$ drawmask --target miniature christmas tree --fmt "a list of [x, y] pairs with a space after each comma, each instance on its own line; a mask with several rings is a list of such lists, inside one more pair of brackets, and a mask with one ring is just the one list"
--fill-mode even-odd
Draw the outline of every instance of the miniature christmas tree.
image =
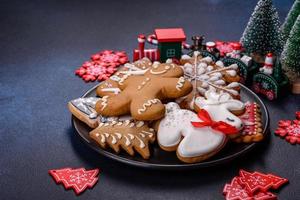
[[273, 72], [273, 76], [278, 83], [281, 83], [283, 80], [282, 66], [279, 58], [277, 58], [275, 64], [274, 70]]
[[285, 20], [281, 28], [282, 38], [283, 36], [283, 41], [285, 44], [290, 34], [290, 32], [294, 24], [297, 19], [297, 18], [300, 13], [300, 0], [295, 0], [295, 1]]
[[252, 53], [262, 55], [264, 55], [269, 52], [272, 52], [279, 55], [282, 49], [282, 44], [283, 46], [281, 34], [279, 31], [280, 26], [278, 14], [274, 6], [273, 5], [272, 0], [260, 0], [257, 4], [253, 13], [248, 23], [246, 28], [240, 41], [243, 45], [248, 53]]
[[300, 29], [300, 15], [299, 15], [292, 29], [288, 39], [284, 47], [284, 49], [282, 55], [282, 60], [283, 64], [287, 70], [290, 70], [299, 77], [300, 75]]

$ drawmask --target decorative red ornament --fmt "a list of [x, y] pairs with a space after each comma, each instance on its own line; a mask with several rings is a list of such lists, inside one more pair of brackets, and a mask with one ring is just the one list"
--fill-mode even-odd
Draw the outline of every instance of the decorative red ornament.
[[238, 179], [239, 184], [241, 184], [247, 190], [249, 194], [254, 194], [259, 191], [262, 192], [267, 192], [270, 188], [277, 189], [283, 185], [284, 184], [288, 183], [288, 179], [282, 178], [272, 174], [265, 174], [258, 172], [251, 173], [244, 170], [240, 170], [240, 176]]
[[247, 192], [238, 182], [238, 178], [236, 177], [234, 177], [231, 182], [230, 184], [226, 184], [223, 190], [223, 194], [225, 195], [226, 200], [253, 200], [253, 197], [247, 193]]
[[277, 189], [284, 184], [288, 182], [288, 180], [284, 178], [271, 174], [264, 174], [259, 172], [255, 172], [251, 173], [244, 170], [240, 170], [240, 176], [233, 178], [230, 184], [226, 184], [224, 187], [223, 192], [227, 200], [273, 200], [277, 199], [276, 195], [275, 195], [267, 190], [272, 189]]
[[91, 60], [83, 63], [82, 66], [75, 71], [75, 74], [81, 77], [82, 77], [83, 80], [87, 82], [96, 80], [100, 81], [108, 79], [117, 69], [115, 68], [117, 67], [128, 62], [128, 58], [125, 52], [108, 50], [104, 50], [104, 51], [98, 53], [91, 56]]
[[191, 122], [193, 126], [199, 128], [207, 126], [209, 126], [213, 129], [221, 132], [225, 134], [236, 134], [238, 131], [235, 127], [230, 125], [225, 122], [221, 121], [217, 121], [217, 122], [212, 120], [208, 112], [204, 109], [200, 109], [198, 113], [198, 117], [203, 121], [201, 122]]
[[277, 198], [277, 196], [270, 192], [265, 192], [267, 193], [261, 192], [258, 193], [253, 196], [253, 200], [276, 200]]
[[287, 179], [271, 174], [266, 175], [272, 180], [272, 187], [273, 189], [277, 189], [281, 187], [283, 185], [289, 182], [288, 179]]
[[238, 42], [231, 42], [219, 41], [214, 42], [216, 43], [216, 47], [220, 52], [220, 56], [222, 57], [226, 56], [227, 53], [230, 53], [235, 49], [241, 50], [242, 47], [240, 43]]
[[[287, 141], [292, 144], [300, 144], [300, 120], [292, 120], [294, 121], [288, 120], [280, 120], [278, 123], [278, 127], [275, 131], [275, 134], [281, 137], [285, 137], [286, 141]], [[297, 115], [298, 111], [296, 114]], [[298, 116], [297, 117], [298, 119]]]
[[49, 170], [49, 174], [53, 177], [56, 183], [62, 183], [66, 189], [68, 189], [72, 188], [75, 192], [77, 195], [81, 193], [87, 189], [87, 188], [91, 188], [96, 184], [98, 180], [97, 176], [99, 172], [99, 170], [98, 169], [90, 170], [86, 170], [83, 168], [76, 169], [66, 168], [62, 168], [64, 169]]
[[296, 114], [296, 119], [300, 120], [300, 111], [298, 111], [294, 114]]

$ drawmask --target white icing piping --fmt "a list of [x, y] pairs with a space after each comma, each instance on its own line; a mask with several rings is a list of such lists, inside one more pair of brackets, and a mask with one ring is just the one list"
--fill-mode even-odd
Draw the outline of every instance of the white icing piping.
[[153, 104], [160, 103], [162, 102], [158, 99], [151, 99], [147, 101], [142, 105], [142, 108], [138, 109], [138, 114], [141, 114], [146, 111], [147, 107], [149, 107]]
[[106, 92], [114, 92], [112, 93], [117, 94], [121, 92], [122, 91], [118, 88], [105, 88], [101, 89], [101, 91]]
[[102, 109], [102, 111], [106, 108], [107, 104], [107, 102], [108, 96], [104, 96], [105, 97], [102, 97], [101, 101], [102, 101], [101, 103], [102, 107], [101, 111]]
[[176, 89], [180, 91], [183, 86], [185, 81], [184, 77], [180, 77], [178, 80], [177, 84], [176, 85]]

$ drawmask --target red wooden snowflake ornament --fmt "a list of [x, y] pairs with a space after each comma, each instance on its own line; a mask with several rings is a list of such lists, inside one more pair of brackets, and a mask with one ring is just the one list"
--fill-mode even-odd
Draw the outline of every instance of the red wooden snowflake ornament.
[[86, 82], [98, 80], [99, 81], [105, 80], [109, 78], [117, 69], [115, 68], [117, 67], [128, 62], [128, 58], [125, 52], [121, 51], [123, 52], [117, 51], [115, 52], [111, 50], [105, 50], [103, 51], [98, 53], [91, 56], [91, 60], [83, 63], [82, 66], [75, 71], [75, 74], [79, 76]]
[[87, 189], [87, 188], [91, 188], [96, 184], [98, 180], [97, 176], [99, 172], [99, 170], [98, 169], [90, 170], [86, 170], [83, 168], [75, 169], [67, 168], [63, 168], [65, 169], [49, 170], [49, 174], [53, 177], [57, 184], [58, 183], [62, 183], [66, 189], [68, 189], [72, 188], [75, 192], [77, 195], [81, 193]]

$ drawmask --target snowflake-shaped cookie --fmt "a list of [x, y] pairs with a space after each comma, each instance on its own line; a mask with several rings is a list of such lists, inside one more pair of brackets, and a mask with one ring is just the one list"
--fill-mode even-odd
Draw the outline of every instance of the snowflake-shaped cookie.
[[280, 136], [281, 137], [285, 137], [285, 138], [289, 143], [294, 144], [300, 144], [300, 120], [292, 120], [294, 121], [288, 120], [280, 120], [278, 123], [278, 127], [275, 131], [275, 134]]

